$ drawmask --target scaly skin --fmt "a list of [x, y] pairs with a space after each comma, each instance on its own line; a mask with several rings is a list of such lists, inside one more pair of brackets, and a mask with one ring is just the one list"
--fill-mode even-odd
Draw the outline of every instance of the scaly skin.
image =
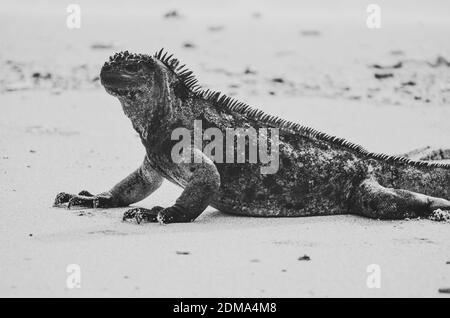
[[[100, 75], [101, 81], [107, 92], [119, 99], [125, 112], [141, 139], [147, 154], [141, 167], [111, 190], [96, 196], [85, 192], [78, 195], [59, 194], [55, 202], [56, 207], [62, 205], [106, 208], [130, 205], [148, 196], [160, 186], [162, 179], [167, 179], [185, 189], [174, 205], [168, 208], [156, 207], [152, 209], [134, 208], [124, 213], [124, 220], [133, 219], [139, 222], [152, 222], [169, 223], [194, 221], [209, 204], [222, 212], [251, 216], [304, 216], [351, 213], [379, 219], [398, 219], [431, 215], [435, 210], [450, 210], [450, 165], [409, 160], [405, 158], [371, 153], [360, 146], [263, 113], [218, 93], [200, 90], [191, 72], [180, 67], [178, 61], [165, 54], [161, 51], [154, 56], [130, 54], [126, 52], [114, 55], [103, 67]], [[193, 130], [195, 120], [201, 120], [203, 129], [214, 127], [225, 133], [225, 128], [279, 128], [279, 170], [273, 174], [261, 174], [261, 163], [215, 163], [198, 148], [191, 149], [198, 161], [175, 163], [171, 157], [171, 149], [178, 141], [171, 140], [172, 130], [182, 127]]]

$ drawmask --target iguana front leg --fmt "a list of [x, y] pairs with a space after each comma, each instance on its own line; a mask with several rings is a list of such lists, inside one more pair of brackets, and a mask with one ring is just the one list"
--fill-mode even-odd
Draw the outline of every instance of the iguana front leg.
[[158, 206], [151, 209], [135, 208], [126, 211], [122, 220], [134, 219], [137, 223], [146, 222], [158, 222], [163, 224], [170, 223], [179, 223], [190, 222], [196, 219], [208, 206], [216, 194], [220, 186], [220, 175], [214, 163], [205, 155], [200, 150], [196, 149], [192, 152], [197, 159], [202, 159], [202, 163], [192, 163], [186, 162], [180, 163], [181, 168], [189, 174], [188, 183], [181, 195], [173, 206], [164, 209]]
[[69, 209], [72, 207], [99, 208], [109, 208], [126, 206], [142, 200], [159, 188], [162, 183], [163, 179], [150, 165], [147, 156], [142, 165], [135, 171], [116, 185], [109, 191], [97, 195], [93, 195], [87, 191], [81, 191], [78, 195], [70, 194], [63, 192], [58, 194], [54, 202], [54, 206], [58, 207], [66, 204]]

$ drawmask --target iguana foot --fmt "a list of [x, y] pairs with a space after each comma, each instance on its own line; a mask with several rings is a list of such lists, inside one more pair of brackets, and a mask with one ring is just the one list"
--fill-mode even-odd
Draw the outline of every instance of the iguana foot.
[[430, 216], [427, 218], [434, 221], [443, 222], [450, 222], [450, 210], [446, 210], [439, 209], [435, 210], [434, 210]]
[[177, 223], [184, 223], [191, 222], [196, 218], [193, 218], [184, 212], [184, 208], [176, 204], [175, 205], [167, 208], [163, 208], [159, 206], [156, 206], [151, 209], [139, 208], [133, 208], [125, 212], [123, 217], [123, 221], [134, 220], [138, 224], [144, 222], [148, 223], [155, 222], [159, 222], [160, 224]]
[[133, 220], [138, 224], [142, 223], [143, 222], [157, 222], [157, 217], [159, 212], [165, 209], [159, 206], [156, 206], [151, 209], [139, 208], [133, 208], [129, 210], [126, 211], [123, 216], [123, 221], [132, 220]]
[[192, 222], [197, 216], [193, 216], [188, 213], [186, 213], [186, 209], [181, 206], [177, 204], [174, 205], [163, 210], [159, 213], [158, 214], [157, 218], [158, 222], [162, 224], [177, 223], [185, 223]]
[[111, 195], [107, 193], [100, 194], [98, 195], [94, 195], [87, 191], [83, 189], [78, 195], [62, 192], [57, 195], [54, 202], [53, 207], [60, 207], [66, 205], [69, 210], [74, 207], [93, 208], [105, 208], [114, 207], [112, 202]]

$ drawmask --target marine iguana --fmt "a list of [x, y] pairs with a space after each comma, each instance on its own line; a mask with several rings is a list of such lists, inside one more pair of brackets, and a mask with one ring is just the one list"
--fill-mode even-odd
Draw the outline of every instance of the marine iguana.
[[[135, 207], [125, 212], [123, 220], [168, 223], [194, 221], [209, 205], [223, 212], [245, 216], [290, 217], [342, 214], [352, 214], [381, 219], [399, 219], [430, 216], [434, 211], [450, 211], [450, 164], [438, 162], [415, 161], [404, 157], [373, 153], [358, 145], [302, 125], [267, 114], [218, 92], [201, 89], [192, 72], [171, 55], [162, 50], [152, 56], [143, 54], [132, 54], [127, 51], [115, 54], [103, 66], [100, 74], [101, 82], [108, 93], [118, 98], [126, 115], [139, 135], [147, 153], [141, 166], [109, 191], [96, 195], [83, 191], [77, 195], [64, 193], [57, 194], [54, 206], [103, 208], [124, 207], [144, 199], [157, 189], [165, 178], [185, 189], [172, 207], [164, 208], [159, 206], [149, 209]], [[175, 143], [170, 134], [175, 128], [184, 127], [192, 130], [194, 120], [201, 120], [204, 128], [215, 127], [222, 131], [229, 127], [270, 127], [279, 129], [279, 170], [273, 174], [261, 174], [260, 169], [261, 163], [215, 163], [197, 147], [191, 149], [194, 157], [201, 163], [189, 162], [174, 163], [171, 157], [171, 150]]]

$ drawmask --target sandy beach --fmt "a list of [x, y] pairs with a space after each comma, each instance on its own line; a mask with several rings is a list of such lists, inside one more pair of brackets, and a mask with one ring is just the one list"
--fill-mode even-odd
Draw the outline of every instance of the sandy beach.
[[[450, 44], [448, 40], [450, 3], [443, 1], [379, 1], [382, 11], [382, 29], [368, 29], [366, 25], [366, 2], [351, 0], [338, 4], [333, 1], [284, 1], [164, 1], [77, 1], [81, 8], [81, 29], [67, 29], [66, 22], [68, 1], [27, 1], [2, 5], [0, 14], [0, 297], [116, 297], [445, 297], [449, 295], [438, 291], [450, 288], [450, 223], [426, 220], [380, 221], [351, 216], [336, 216], [301, 218], [251, 218], [230, 216], [210, 208], [193, 223], [164, 225], [122, 223], [122, 214], [128, 208], [65, 210], [51, 207], [55, 196], [60, 191], [74, 193], [84, 189], [97, 193], [107, 190], [140, 165], [144, 157], [144, 148], [117, 100], [106, 93], [99, 83], [99, 70], [110, 54], [122, 50], [151, 53], [165, 47], [193, 70], [203, 87], [219, 90], [265, 111], [359, 143], [372, 151], [399, 154], [425, 146], [450, 148]], [[135, 206], [171, 206], [182, 190], [166, 180], [160, 190]], [[81, 270], [81, 288], [69, 288], [67, 266], [76, 263]], [[381, 288], [369, 288], [367, 267], [372, 264], [380, 265]]]

